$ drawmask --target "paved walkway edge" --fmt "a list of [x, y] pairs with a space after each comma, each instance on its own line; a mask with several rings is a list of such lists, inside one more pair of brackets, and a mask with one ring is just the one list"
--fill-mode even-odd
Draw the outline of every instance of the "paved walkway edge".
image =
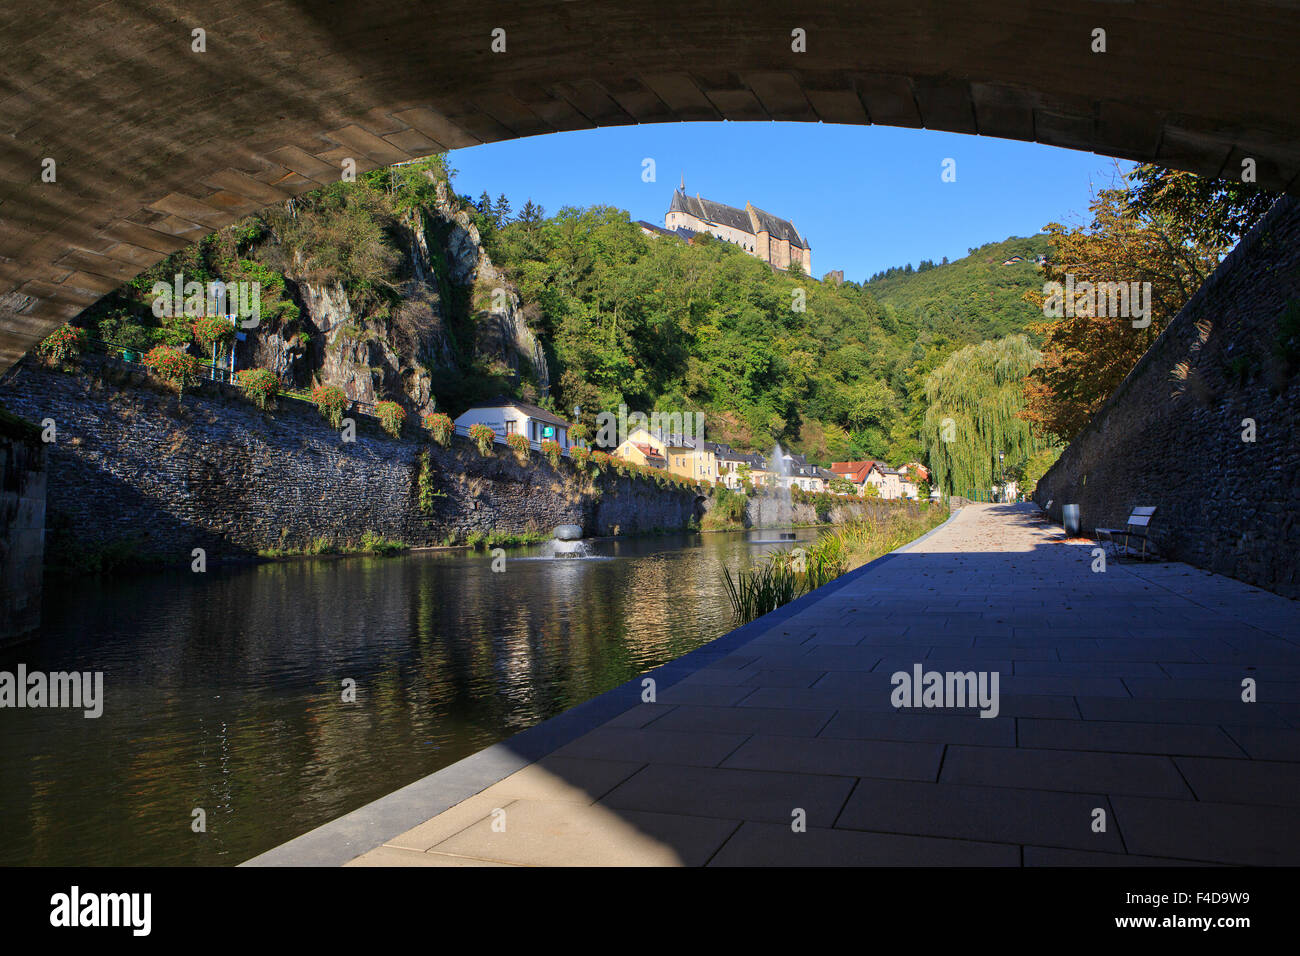
[[712, 662], [726, 656], [796, 614], [878, 568], [945, 528], [959, 514], [957, 509], [939, 525], [905, 545], [862, 566], [764, 616], [731, 631], [702, 646], [526, 730], [433, 773], [251, 859], [240, 866], [340, 866], [476, 794], [641, 703], [642, 681], [653, 677], [657, 690], [665, 689]]

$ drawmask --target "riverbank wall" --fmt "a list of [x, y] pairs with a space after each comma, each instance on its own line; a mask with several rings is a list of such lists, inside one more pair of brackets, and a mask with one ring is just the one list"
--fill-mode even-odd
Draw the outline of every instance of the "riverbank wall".
[[48, 444], [46, 523], [50, 563], [99, 569], [107, 562], [145, 560], [190, 565], [195, 549], [203, 549], [205, 561], [254, 557], [260, 552], [306, 550], [324, 540], [338, 546], [356, 543], [367, 533], [413, 546], [456, 544], [492, 535], [548, 535], [557, 524], [580, 524], [588, 536], [688, 529], [700, 513], [700, 497], [694, 490], [614, 473], [580, 474], [565, 460], [556, 467], [537, 453], [522, 464], [502, 445], [485, 457], [467, 440], [457, 437], [446, 448], [434, 445], [409, 425], [401, 438], [392, 438], [372, 419], [355, 413], [356, 441], [348, 442], [308, 403], [281, 396], [274, 410], [260, 411], [234, 388], [209, 382], [178, 397], [141, 371], [111, 360], [89, 360], [69, 371], [27, 359], [0, 384], [0, 405], [32, 421], [53, 420], [56, 440]]

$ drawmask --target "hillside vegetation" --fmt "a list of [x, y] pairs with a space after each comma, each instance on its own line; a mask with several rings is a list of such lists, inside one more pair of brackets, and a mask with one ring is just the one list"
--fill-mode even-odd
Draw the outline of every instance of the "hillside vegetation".
[[1043, 236], [991, 244], [956, 262], [863, 284], [833, 284], [776, 272], [736, 247], [704, 236], [691, 243], [646, 236], [624, 211], [610, 207], [566, 208], [549, 217], [529, 200], [513, 218], [506, 197], [475, 203], [451, 189], [452, 172], [439, 157], [342, 182], [253, 215], [170, 257], [85, 312], [77, 321], [102, 338], [137, 348], [190, 342], [191, 319], [154, 317], [150, 287], [180, 272], [189, 280], [261, 281], [263, 322], [235, 346], [239, 367], [268, 367], [290, 388], [332, 383], [361, 401], [397, 400], [418, 414], [438, 408], [455, 416], [471, 403], [504, 392], [568, 414], [577, 406], [588, 424], [603, 409], [706, 413], [709, 437], [757, 450], [779, 442], [818, 461], [876, 458], [897, 462], [921, 459], [926, 378], [961, 347], [1024, 330], [1036, 311], [1022, 298], [1042, 281], [1032, 262], [1001, 265], [1010, 255], [1036, 256], [1047, 250]]

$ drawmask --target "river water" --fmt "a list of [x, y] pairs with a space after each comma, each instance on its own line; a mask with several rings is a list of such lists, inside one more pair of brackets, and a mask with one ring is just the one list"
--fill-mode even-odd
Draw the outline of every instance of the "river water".
[[[0, 865], [221, 865], [241, 862], [704, 644], [733, 628], [720, 568], [742, 569], [773, 546], [755, 542], [773, 535], [755, 532], [675, 535], [590, 541], [591, 558], [546, 558], [539, 547], [508, 552], [504, 572], [493, 573], [490, 555], [438, 550], [390, 558], [357, 557], [292, 561], [191, 574], [150, 574], [100, 580], [46, 580], [42, 628], [32, 640], [0, 651], [0, 671], [103, 671], [105, 707], [97, 720], [77, 710], [0, 709]], [[202, 810], [207, 832], [194, 832], [195, 810]], [[355, 682], [355, 702], [343, 701], [345, 682]]]

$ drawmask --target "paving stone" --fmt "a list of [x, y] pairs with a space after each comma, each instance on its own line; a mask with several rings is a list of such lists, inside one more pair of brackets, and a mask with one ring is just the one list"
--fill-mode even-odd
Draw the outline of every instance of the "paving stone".
[[617, 727], [636, 728], [645, 727], [672, 710], [675, 705], [660, 703], [640, 703], [602, 725], [608, 727]]
[[763, 670], [752, 674], [743, 682], [748, 686], [809, 688], [826, 674], [826, 670], [816, 669], [803, 669], [791, 668], [782, 670]]
[[1212, 866], [1216, 864], [1173, 859], [1131, 855], [1122, 853], [1100, 853], [1051, 847], [1024, 846], [1023, 851], [1023, 865], [1027, 867], [1066, 867], [1070, 868], [1091, 867], [1156, 867], [1179, 866]]
[[1291, 807], [1250, 806], [1126, 796], [1112, 797], [1115, 822], [1129, 851], [1136, 854], [1242, 865], [1300, 865], [1300, 815]]
[[949, 712], [933, 712], [903, 715], [896, 711], [885, 712], [839, 711], [819, 736], [837, 738], [911, 741], [943, 743], [964, 743], [997, 746], [1015, 746], [1015, 723], [1013, 717], [981, 718], [973, 714], [956, 714]]
[[1023, 718], [1018, 720], [1018, 742], [1020, 747], [1055, 749], [1067, 751], [1102, 751], [1139, 754], [1198, 755], [1241, 758], [1246, 755], [1227, 734], [1216, 726], [1083, 720], [1049, 720]]
[[[656, 722], [655, 728], [664, 731], [678, 731], [694, 735], [704, 733], [711, 736], [761, 733], [800, 736], [813, 736], [828, 723], [835, 712], [831, 709], [788, 709], [754, 706], [714, 707], [683, 705]], [[786, 688], [760, 688], [755, 693], [773, 693], [791, 690]]]
[[599, 727], [555, 751], [556, 756], [648, 763], [680, 763], [715, 766], [745, 741], [746, 734], [710, 732], [701, 727], [688, 733], [680, 732], [681, 722], [669, 726], [668, 721], [688, 707], [682, 705], [656, 721], [653, 729]]
[[1216, 803], [1235, 803], [1300, 807], [1300, 763], [1253, 760], [1243, 761], [1211, 758], [1179, 757], [1174, 760], [1200, 801]]
[[349, 867], [453, 867], [506, 866], [511, 864], [499, 863], [434, 853], [423, 852], [384, 845], [376, 848], [345, 864]]
[[745, 822], [710, 861], [711, 866], [1019, 866], [1020, 851], [1015, 846], [870, 832], [811, 828], [804, 832], [794, 832], [790, 825]]
[[1182, 700], [1172, 699], [1099, 697], [1077, 697], [1076, 701], [1083, 718], [1087, 720], [1188, 724], [1223, 724], [1234, 723], [1247, 725], [1288, 726], [1284, 713], [1275, 706], [1259, 703], [1249, 704], [1238, 701]]
[[1168, 679], [1169, 675], [1156, 663], [1143, 661], [1124, 662], [1110, 661], [1086, 661], [1074, 662], [1017, 660], [1014, 666], [1016, 677], [1060, 677], [1115, 678], [1143, 677]]
[[947, 747], [939, 782], [1039, 790], [1117, 793], [1192, 799], [1193, 795], [1169, 758], [1157, 756], [1040, 749], [980, 747], [955, 745]]
[[999, 843], [1032, 844], [1116, 852], [1124, 851], [1116, 829], [1110, 826], [1105, 833], [1092, 833], [1093, 808], [1110, 809], [1106, 797], [1098, 794], [1072, 793], [866, 779], [860, 780], [834, 827], [880, 831]]
[[740, 685], [714, 685], [692, 684], [684, 686], [679, 682], [656, 693], [656, 703], [673, 705], [678, 704], [700, 704], [726, 706], [735, 703], [752, 692], [752, 688]]
[[603, 798], [600, 805], [620, 810], [653, 810], [666, 813], [791, 824], [795, 809], [803, 809], [808, 827], [830, 827], [853, 787], [855, 781], [843, 777], [763, 771], [660, 765], [652, 765], [643, 769]]
[[502, 802], [502, 798], [480, 794], [471, 797], [405, 832], [385, 841], [385, 846], [418, 851], [426, 851], [443, 840], [491, 815], [494, 810], [508, 806], [511, 801]]
[[1291, 703], [1300, 702], [1300, 683], [1291, 683], [1268, 679], [1261, 675], [1244, 673], [1236, 677], [1223, 679], [1203, 679], [1185, 678], [1158, 680], [1146, 679], [1126, 679], [1125, 683], [1136, 698], [1147, 698], [1240, 701], [1243, 691], [1242, 679], [1250, 677], [1256, 680], [1256, 700], [1261, 701]]
[[703, 866], [736, 828], [739, 822], [661, 813], [614, 811], [606, 807], [535, 801], [519, 801], [507, 808], [503, 831], [494, 830], [492, 819], [485, 820], [438, 844], [437, 852], [521, 865], [544, 866]]
[[757, 735], [752, 737], [720, 765], [727, 768], [815, 773], [855, 777], [876, 777], [933, 781], [937, 777], [944, 748], [939, 744], [824, 737], [815, 738]]
[[591, 804], [642, 767], [643, 762], [587, 759], [551, 755], [532, 764], [485, 789], [480, 795], [483, 799], [494, 799], [498, 802], [516, 800], [547, 800]]
[[1256, 760], [1291, 761], [1300, 761], [1300, 729], [1260, 726], [1241, 726], [1230, 725], [1222, 727], [1224, 731], [1245, 750], [1250, 757]]

